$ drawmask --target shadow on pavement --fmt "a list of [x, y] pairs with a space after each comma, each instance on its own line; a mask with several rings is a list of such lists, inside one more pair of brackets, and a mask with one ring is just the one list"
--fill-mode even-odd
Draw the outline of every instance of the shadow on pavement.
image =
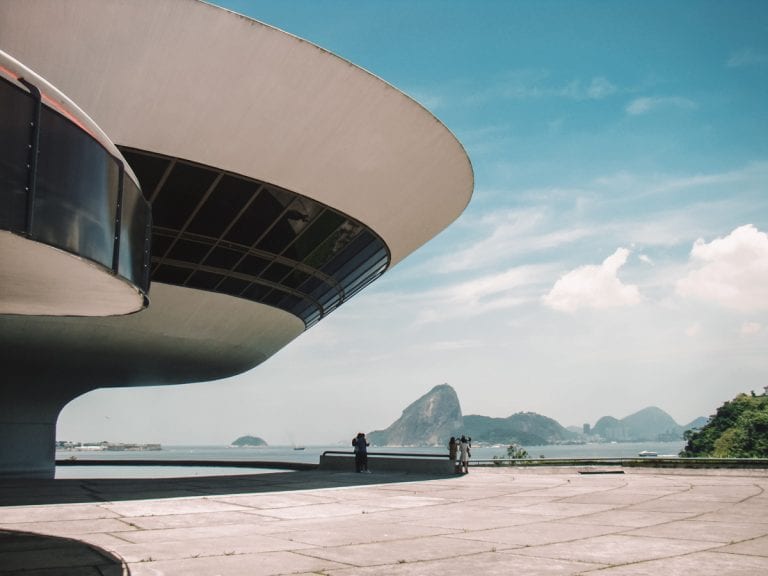
[[130, 572], [126, 564], [117, 556], [97, 547], [72, 539], [16, 531], [0, 530], [0, 574], [22, 574], [32, 576], [39, 574], [65, 576], [87, 574], [99, 574], [105, 576], [129, 576]]
[[73, 503], [87, 503], [238, 494], [245, 493], [278, 492], [379, 484], [386, 484], [421, 481], [448, 477], [405, 473], [376, 473], [368, 475], [351, 472], [307, 471], [286, 471], [243, 475], [160, 478], [63, 479], [47, 480], [0, 480], [0, 506], [16, 506]]

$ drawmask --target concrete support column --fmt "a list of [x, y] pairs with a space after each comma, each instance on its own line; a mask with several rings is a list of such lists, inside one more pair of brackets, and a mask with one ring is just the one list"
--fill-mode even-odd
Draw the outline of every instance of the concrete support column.
[[54, 397], [50, 387], [28, 385], [24, 387], [7, 384], [5, 390], [0, 385], [0, 479], [9, 478], [53, 478], [55, 474], [55, 456], [56, 424], [59, 412], [66, 402]]
[[46, 421], [9, 421], [0, 416], [0, 479], [9, 478], [53, 478], [55, 474], [55, 448], [56, 418]]

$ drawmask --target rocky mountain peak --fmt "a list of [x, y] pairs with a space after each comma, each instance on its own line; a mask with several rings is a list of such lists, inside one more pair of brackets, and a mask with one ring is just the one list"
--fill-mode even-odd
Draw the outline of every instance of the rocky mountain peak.
[[463, 421], [461, 409], [458, 397], [454, 389], [449, 384], [441, 384], [436, 386], [431, 390], [404, 409], [400, 418], [385, 430], [374, 431], [369, 434], [369, 439], [373, 444], [382, 445], [417, 446], [431, 445], [431, 446], [447, 444], [448, 439], [462, 429]]

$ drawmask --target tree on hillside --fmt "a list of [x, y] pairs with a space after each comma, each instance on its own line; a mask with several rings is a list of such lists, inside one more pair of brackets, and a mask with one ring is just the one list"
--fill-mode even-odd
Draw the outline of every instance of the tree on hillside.
[[702, 429], [686, 431], [684, 436], [687, 443], [680, 456], [687, 457], [750, 458], [768, 458], [768, 396], [740, 394], [732, 400], [724, 403]]

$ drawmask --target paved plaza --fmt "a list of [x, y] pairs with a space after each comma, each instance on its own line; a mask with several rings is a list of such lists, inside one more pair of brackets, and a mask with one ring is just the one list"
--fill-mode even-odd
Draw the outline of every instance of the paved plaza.
[[639, 575], [758, 576], [768, 574], [768, 471], [536, 468], [474, 468], [465, 476], [427, 478], [402, 474], [302, 471], [238, 476], [165, 479], [20, 481], [0, 483], [0, 575], [36, 576], [150, 576], [371, 575], [556, 575], [635, 576]]

